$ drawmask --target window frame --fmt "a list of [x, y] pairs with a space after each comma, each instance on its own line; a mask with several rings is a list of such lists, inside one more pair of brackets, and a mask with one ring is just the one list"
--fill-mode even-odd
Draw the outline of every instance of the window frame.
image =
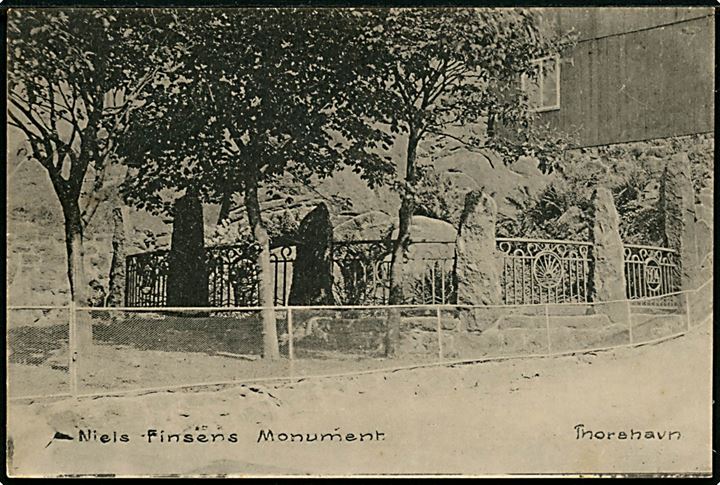
[[[560, 80], [561, 76], [560, 65], [560, 55], [556, 54], [531, 60], [531, 64], [540, 65], [538, 76], [538, 83], [539, 105], [535, 107], [530, 106], [529, 111], [539, 113], [560, 110], [561, 104]], [[543, 71], [543, 63], [549, 60], [554, 60], [555, 64], [555, 90], [556, 88], [555, 104], [551, 105], [542, 105], [543, 99], [543, 90], [545, 83], [545, 75]], [[521, 88], [527, 95], [528, 91], [528, 78], [524, 73], [521, 78]]]

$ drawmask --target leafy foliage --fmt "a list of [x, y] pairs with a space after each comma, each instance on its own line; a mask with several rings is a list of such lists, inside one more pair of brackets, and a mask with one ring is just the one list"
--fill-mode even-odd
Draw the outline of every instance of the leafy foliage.
[[[370, 119], [378, 125], [378, 131], [387, 130], [394, 136], [393, 143], [406, 143], [406, 149], [396, 164], [405, 170], [403, 177], [392, 185], [402, 198], [398, 216], [398, 237], [392, 250], [390, 304], [403, 302], [402, 261], [410, 240], [410, 221], [419, 208], [427, 207], [431, 191], [423, 181], [424, 170], [418, 166], [418, 152], [423, 142], [432, 143], [433, 151], [457, 143], [473, 150], [492, 150], [498, 152], [507, 164], [521, 155], [536, 156], [542, 169], [551, 170], [559, 150], [553, 150], [553, 140], [544, 139], [534, 125], [527, 97], [520, 87], [521, 76], [536, 77], [538, 67], [533, 60], [559, 50], [559, 39], [541, 35], [536, 17], [531, 11], [516, 9], [459, 9], [397, 9], [358, 11], [366, 27], [355, 40], [370, 57], [361, 58], [359, 75], [353, 83], [361, 94], [358, 102], [347, 106], [359, 119]], [[392, 328], [399, 328], [399, 320], [395, 319]], [[398, 335], [393, 329], [388, 333]]]
[[[45, 169], [63, 210], [68, 266], [68, 276], [73, 297], [82, 302], [84, 287], [82, 281], [83, 231], [108, 193], [104, 188], [106, 166], [118, 159], [129, 121], [144, 103], [145, 90], [163, 69], [172, 69], [171, 65], [159, 61], [168, 51], [175, 48], [170, 28], [174, 21], [171, 15], [155, 17], [137, 11], [102, 9], [15, 9], [10, 12], [8, 23], [8, 51], [9, 69], [7, 98], [9, 126], [21, 132], [28, 146], [28, 158], [36, 161]], [[84, 187], [88, 172], [94, 175], [90, 188]], [[145, 41], [154, 47], [149, 53], [145, 47]]]
[[[498, 151], [511, 161], [521, 154], [536, 156], [543, 168], [551, 169], [553, 161], [552, 138], [543, 139], [543, 130], [535, 126], [525, 93], [520, 88], [520, 75], [537, 76], [538, 66], [531, 61], [557, 51], [562, 40], [540, 35], [537, 19], [530, 11], [515, 9], [391, 9], [383, 11], [359, 11], [369, 27], [357, 40], [367, 44], [371, 57], [360, 72], [362, 76], [357, 82], [365, 88], [367, 98], [353, 108], [362, 116], [367, 116], [389, 127], [390, 133], [434, 141], [436, 149], [442, 142], [457, 142], [474, 149], [489, 148]], [[481, 129], [474, 131], [466, 129], [472, 125]], [[542, 138], [545, 143], [544, 148], [538, 144]]]
[[350, 99], [343, 89], [355, 75], [353, 57], [344, 48], [356, 32], [346, 20], [352, 14], [338, 10], [212, 10], [183, 12], [181, 35], [187, 49], [175, 59], [184, 67], [153, 86], [153, 99], [132, 126], [131, 135], [136, 142], [133, 150], [126, 155], [134, 159], [137, 175], [125, 186], [125, 194], [136, 206], [159, 212], [170, 212], [169, 191], [193, 190], [207, 201], [217, 202], [225, 193], [244, 193], [250, 185], [270, 185], [289, 170], [300, 180], [328, 176], [343, 162], [351, 165], [372, 185], [392, 171], [392, 167], [370, 149], [385, 138], [368, 128], [362, 120], [342, 118], [342, 105]]
[[[85, 175], [90, 168], [96, 173], [94, 189], [101, 190], [103, 182], [103, 170], [107, 164], [117, 159], [119, 146], [124, 142], [124, 131], [130, 118], [142, 103], [146, 87], [165, 66], [157, 62], [173, 41], [166, 32], [172, 17], [157, 18], [125, 10], [92, 9], [58, 10], [46, 9], [41, 10], [12, 10], [9, 21], [9, 64], [8, 115], [10, 124], [23, 132], [30, 146], [30, 155], [46, 169], [60, 197], [75, 198], [79, 197]], [[136, 40], [157, 40], [153, 51], [147, 52]], [[96, 205], [84, 212], [90, 217]]]
[[415, 215], [421, 215], [445, 221], [450, 223], [457, 227], [462, 209], [463, 201], [458, 199], [457, 192], [448, 177], [438, 171], [430, 165], [418, 166], [418, 170], [422, 171], [422, 176], [414, 188], [414, 192], [413, 196], [416, 200]]
[[696, 192], [710, 184], [712, 169], [708, 162], [710, 150], [696, 149], [701, 143], [693, 137], [689, 139], [677, 139], [670, 142], [658, 141], [629, 145], [619, 145], [568, 152], [566, 159], [554, 180], [536, 197], [532, 197], [525, 191], [508, 200], [516, 208], [516, 215], [503, 217], [498, 223], [498, 235], [508, 237], [530, 237], [587, 240], [590, 236], [591, 211], [590, 202], [593, 190], [601, 183], [612, 191], [620, 219], [620, 230], [623, 241], [630, 243], [657, 245], [663, 244], [662, 221], [659, 200], [661, 183], [665, 161], [675, 152], [688, 150], [693, 174], [693, 183]]

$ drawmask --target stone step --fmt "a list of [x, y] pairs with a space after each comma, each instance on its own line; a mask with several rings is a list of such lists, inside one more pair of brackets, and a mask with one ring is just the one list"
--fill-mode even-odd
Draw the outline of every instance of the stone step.
[[669, 307], [658, 307], [638, 305], [631, 305], [631, 313], [634, 315], [663, 315], [680, 314], [679, 309], [676, 307], [673, 308]]

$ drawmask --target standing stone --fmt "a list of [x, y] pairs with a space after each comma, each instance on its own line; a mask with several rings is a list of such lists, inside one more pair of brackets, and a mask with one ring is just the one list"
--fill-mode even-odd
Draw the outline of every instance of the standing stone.
[[113, 222], [113, 228], [112, 247], [113, 251], [108, 286], [109, 286], [106, 306], [113, 307], [123, 306], [125, 301], [126, 261], [126, 239], [125, 222], [123, 214], [123, 209], [120, 207], [115, 207], [112, 212]]
[[628, 304], [621, 300], [626, 300], [626, 281], [624, 271], [624, 248], [619, 231], [619, 216], [614, 203], [612, 193], [606, 187], [598, 187], [593, 194], [592, 202], [594, 213], [594, 221], [592, 233], [593, 251], [593, 261], [590, 272], [591, 293], [592, 301], [598, 302], [595, 307], [596, 312], [606, 314], [612, 322], [621, 323], [629, 323]]
[[499, 305], [501, 301], [500, 272], [501, 259], [496, 248], [495, 232], [497, 212], [497, 207], [493, 198], [483, 192], [475, 190], [467, 193], [464, 206], [459, 225], [455, 249], [455, 268], [457, 301], [458, 305]]
[[695, 230], [695, 207], [690, 165], [687, 153], [680, 153], [674, 155], [665, 165], [663, 181], [661, 188], [661, 206], [663, 217], [665, 240], [666, 246], [677, 251], [680, 256], [680, 274], [681, 290], [694, 289], [695, 278], [698, 268], [697, 244]]
[[334, 304], [333, 291], [333, 271], [332, 252], [333, 230], [328, 209], [324, 203], [320, 203], [317, 207], [310, 212], [299, 224], [296, 257], [293, 268], [292, 284], [289, 297], [289, 305], [330, 305]]
[[167, 283], [167, 305], [171, 307], [199, 307], [208, 305], [208, 274], [205, 260], [204, 247], [204, 226], [202, 204], [196, 196], [189, 194], [178, 199], [175, 204], [173, 225]]

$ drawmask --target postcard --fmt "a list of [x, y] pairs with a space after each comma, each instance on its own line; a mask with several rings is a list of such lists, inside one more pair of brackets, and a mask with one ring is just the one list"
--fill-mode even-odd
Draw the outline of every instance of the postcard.
[[589, 476], [710, 476], [712, 472], [712, 365], [715, 16], [711, 7], [457, 8], [68, 8], [9, 7], [7, 13], [6, 475], [10, 477]]

